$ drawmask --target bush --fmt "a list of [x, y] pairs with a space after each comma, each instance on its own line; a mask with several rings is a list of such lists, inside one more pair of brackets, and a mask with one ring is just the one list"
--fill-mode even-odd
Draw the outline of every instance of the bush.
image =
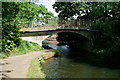
[[8, 57], [10, 55], [7, 53], [0, 53], [0, 59], [2, 59]]
[[4, 53], [0, 53], [0, 58], [5, 58], [11, 56], [19, 55], [29, 53], [31, 51], [37, 51], [45, 49], [43, 48], [36, 43], [28, 42], [30, 41], [21, 40], [20, 45], [18, 47], [14, 47], [12, 51]]
[[20, 46], [19, 46], [15, 48], [11, 51], [11, 55], [14, 55], [25, 54], [31, 51], [37, 51], [45, 49], [43, 48], [36, 43], [29, 42], [24, 40], [22, 40]]
[[95, 33], [93, 41], [94, 42], [93, 49], [96, 49], [96, 52], [99, 53], [109, 53], [109, 54], [113, 53], [117, 51], [118, 52], [120, 52], [119, 47], [120, 49], [120, 43], [119, 45], [120, 41], [120, 35], [118, 35], [119, 33], [117, 31], [116, 24], [116, 20], [112, 20], [111, 18], [106, 18], [104, 22], [102, 20], [96, 21], [97, 22], [93, 25], [96, 26], [92, 28], [94, 29], [102, 31], [101, 32], [101, 33], [97, 35]]
[[44, 45], [46, 45], [50, 42], [47, 40], [46, 40], [42, 41], [43, 46]]

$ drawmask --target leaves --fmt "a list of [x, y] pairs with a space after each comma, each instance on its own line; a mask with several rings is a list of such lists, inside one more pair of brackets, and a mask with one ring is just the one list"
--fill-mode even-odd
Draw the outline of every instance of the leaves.
[[3, 34], [2, 39], [2, 50], [5, 51], [9, 51], [13, 50], [14, 47], [18, 47], [20, 44], [21, 39], [19, 38], [20, 36], [19, 28], [20, 29], [27, 26], [30, 22], [40, 18], [42, 17], [39, 17], [39, 14], [43, 14], [44, 15], [48, 18], [49, 18], [53, 15], [50, 11], [49, 13], [46, 8], [44, 7], [46, 6], [40, 5], [36, 5], [35, 3], [29, 2], [3, 2], [2, 5], [2, 29], [3, 27], [2, 36]]
[[[75, 15], [81, 15], [81, 11], [83, 14], [85, 10], [88, 10], [86, 9], [90, 6], [89, 5], [82, 2], [56, 2], [53, 6], [53, 7], [58, 14], [59, 12], [59, 15], [57, 16], [64, 18], [66, 17], [67, 18], [73, 17]], [[69, 14], [69, 15], [68, 16], [68, 14]]]
[[120, 45], [117, 45], [117, 48], [116, 45], [116, 44], [120, 43], [118, 42], [120, 41], [116, 39], [119, 38], [120, 38], [120, 34], [119, 33], [120, 29], [119, 25], [120, 27], [120, 2], [111, 2], [113, 3], [109, 2], [83, 2], [85, 3], [81, 2], [56, 2], [53, 6], [53, 7], [58, 14], [59, 12], [59, 18], [63, 20], [64, 19], [73, 18], [71, 17], [76, 16], [90, 19], [94, 19], [96, 20], [92, 26], [93, 26], [92, 29], [100, 30], [102, 33], [103, 34], [93, 35], [94, 37], [93, 41], [94, 43], [94, 49], [98, 50], [98, 53], [106, 53], [106, 52], [110, 53], [115, 52], [115, 50], [119, 52], [120, 52], [120, 50], [117, 49], [120, 47]]

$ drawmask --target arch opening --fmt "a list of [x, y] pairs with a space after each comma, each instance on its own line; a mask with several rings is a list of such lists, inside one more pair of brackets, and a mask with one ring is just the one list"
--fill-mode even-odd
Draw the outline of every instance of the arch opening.
[[69, 32], [61, 32], [57, 33], [58, 35], [57, 40], [59, 43], [59, 45], [67, 45], [73, 48], [79, 49], [88, 50], [90, 49], [90, 40], [82, 35], [78, 34], [79, 33]]

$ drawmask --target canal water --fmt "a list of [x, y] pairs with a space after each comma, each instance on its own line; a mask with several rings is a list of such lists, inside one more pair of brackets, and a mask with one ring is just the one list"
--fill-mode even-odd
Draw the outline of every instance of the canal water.
[[[46, 74], [46, 78], [120, 78], [120, 70], [116, 69], [105, 68], [105, 67], [94, 66], [87, 63], [76, 61], [73, 59], [72, 55], [69, 54], [72, 54], [81, 53], [80, 51], [76, 51], [71, 49], [69, 46], [65, 45], [61, 45], [59, 46], [54, 44], [50, 44], [48, 45], [54, 49], [61, 49], [62, 51], [63, 52], [59, 54], [62, 54], [58, 57], [54, 57], [49, 59], [43, 64], [42, 65], [42, 69], [45, 74]], [[83, 51], [82, 53], [84, 54]]]

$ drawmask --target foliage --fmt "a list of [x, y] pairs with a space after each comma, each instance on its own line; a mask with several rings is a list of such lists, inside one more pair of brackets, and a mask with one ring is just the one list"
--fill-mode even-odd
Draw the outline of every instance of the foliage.
[[10, 52], [12, 57], [14, 55], [25, 54], [31, 51], [36, 51], [43, 50], [43, 48], [36, 43], [34, 43], [22, 40], [20, 46], [19, 46], [15, 48]]
[[46, 45], [50, 42], [47, 40], [46, 40], [42, 41], [43, 46], [44, 45]]
[[95, 21], [93, 25], [92, 29], [95, 29], [101, 31], [101, 33], [97, 33], [94, 35], [93, 36], [93, 45], [94, 43], [93, 48], [95, 52], [96, 50], [96, 52], [101, 54], [102, 53], [118, 53], [120, 52], [119, 47], [120, 49], [120, 43], [119, 45], [120, 39], [120, 35], [119, 33], [120, 29], [119, 25], [120, 26], [119, 22], [120, 20], [120, 2], [111, 2], [113, 3], [109, 2], [83, 2], [85, 3], [81, 2], [56, 2], [53, 6], [54, 10], [59, 13], [59, 18], [65, 19], [72, 18], [74, 16], [79, 16], [76, 18], [82, 17], [84, 18], [95, 19]]
[[[55, 2], [55, 5], [54, 3], [53, 7], [57, 13], [59, 13], [58, 17], [59, 16], [61, 18], [66, 19], [74, 16], [75, 15], [79, 15], [80, 16], [83, 12], [84, 14], [85, 9], [86, 9], [90, 6], [82, 2], [81, 3], [79, 2]], [[69, 15], [68, 16], [68, 14], [69, 14]]]
[[17, 47], [20, 45], [21, 39], [19, 38], [20, 36], [19, 28], [20, 29], [27, 26], [27, 25], [31, 23], [31, 21], [33, 21], [39, 19], [38, 16], [39, 18], [39, 14], [48, 15], [48, 14], [52, 15], [52, 13], [49, 13], [45, 7], [46, 6], [40, 5], [36, 5], [35, 3], [31, 2], [3, 2], [2, 5], [2, 29], [3, 27], [2, 36], [2, 50], [5, 52], [9, 52], [15, 48], [13, 47]]
[[4, 52], [0, 53], [0, 59], [6, 58], [10, 55], [7, 53], [2, 53]]
[[[110, 54], [111, 53], [119, 53], [120, 51], [118, 48], [120, 48], [119, 41], [120, 41], [119, 37], [120, 39], [119, 30], [120, 30], [118, 26], [120, 25], [118, 23], [120, 19], [120, 14], [118, 14], [120, 11], [120, 2], [116, 2], [118, 3], [100, 3], [100, 6], [99, 6], [95, 9], [97, 10], [98, 8], [99, 11], [100, 13], [98, 14], [96, 13], [92, 13], [94, 12], [90, 13], [97, 16], [100, 16], [100, 15], [101, 12], [103, 14], [101, 14], [102, 17], [99, 18], [93, 26], [95, 26], [91, 28], [95, 29], [100, 30], [102, 34], [101, 34], [98, 36], [94, 36], [94, 49], [97, 49], [98, 51], [97, 50], [98, 54], [100, 49], [105, 50], [104, 53], [106, 53], [106, 52]], [[100, 8], [103, 10], [99, 10], [99, 9]], [[104, 11], [102, 12], [100, 11]]]
[[43, 48], [36, 43], [29, 42], [27, 41], [21, 40], [20, 45], [18, 47], [14, 47], [14, 49], [8, 53], [0, 53], [0, 58], [5, 58], [9, 56], [13, 56], [23, 54], [29, 53], [31, 51], [37, 51], [45, 49]]
[[47, 24], [43, 25], [46, 26], [58, 26], [58, 20], [53, 18], [51, 19], [49, 19]]
[[20, 37], [19, 31], [18, 31], [20, 27], [19, 28], [19, 23], [17, 22], [21, 19], [17, 17], [16, 17], [18, 13], [19, 9], [19, 7], [15, 7], [19, 5], [15, 3], [13, 3], [9, 4], [11, 3], [3, 3], [2, 8], [2, 15], [3, 13], [2, 18], [2, 29], [3, 27], [2, 35], [3, 33], [2, 39], [3, 37], [2, 42], [2, 50], [5, 51], [9, 51], [13, 49], [14, 47], [19, 46], [20, 42], [19, 35]]
[[56, 53], [61, 53], [63, 51], [61, 49], [57, 49], [53, 51]]
[[111, 14], [114, 18], [115, 16], [115, 15], [119, 14], [119, 4], [120, 6], [119, 2], [112, 2], [114, 3], [108, 2], [55, 2], [55, 5], [54, 3], [53, 7], [58, 14], [59, 12], [59, 15], [57, 16], [64, 18], [62, 19], [70, 18], [74, 16], [79, 16], [77, 17], [81, 16], [87, 18], [94, 18], [96, 19], [101, 18], [105, 19], [106, 17], [110, 17]]

